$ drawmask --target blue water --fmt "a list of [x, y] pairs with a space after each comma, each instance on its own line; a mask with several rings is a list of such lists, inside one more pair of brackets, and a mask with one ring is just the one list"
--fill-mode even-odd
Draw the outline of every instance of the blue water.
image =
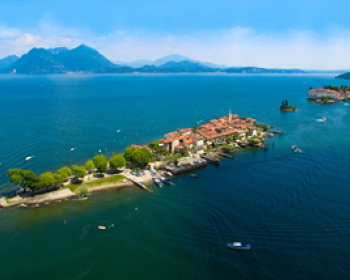
[[[329, 75], [124, 75], [0, 76], [0, 163], [0, 192], [13, 189], [6, 176], [7, 169], [16, 167], [30, 169], [37, 173], [56, 170], [63, 165], [82, 164], [100, 149], [108, 156], [132, 143], [145, 143], [161, 138], [164, 133], [180, 128], [192, 126], [200, 119], [206, 120], [224, 115], [231, 109], [233, 113], [255, 118], [262, 123], [270, 123], [285, 133], [274, 138], [275, 146], [265, 151], [240, 151], [236, 160], [224, 159], [219, 167], [210, 166], [197, 172], [200, 178], [194, 179], [186, 175], [174, 179], [175, 186], [167, 186], [160, 189], [152, 186], [155, 192], [151, 195], [134, 187], [104, 191], [94, 194], [86, 201], [66, 201], [34, 209], [13, 209], [0, 211], [0, 229], [1, 279], [241, 279], [348, 279], [350, 263], [349, 241], [350, 225], [349, 182], [348, 170], [350, 139], [349, 127], [350, 121], [349, 109], [342, 104], [320, 105], [308, 102], [306, 98], [308, 89], [329, 84], [345, 84]], [[250, 242], [253, 250], [247, 252], [238, 252], [226, 249], [226, 243], [234, 241]], [[297, 112], [279, 112], [279, 106], [283, 98], [298, 108]], [[98, 225], [112, 223], [116, 226], [103, 232], [97, 230]], [[296, 143], [304, 153], [294, 153], [290, 147]], [[314, 119], [327, 117], [327, 123], [316, 123]], [[33, 161], [25, 162], [24, 157], [33, 155]]]

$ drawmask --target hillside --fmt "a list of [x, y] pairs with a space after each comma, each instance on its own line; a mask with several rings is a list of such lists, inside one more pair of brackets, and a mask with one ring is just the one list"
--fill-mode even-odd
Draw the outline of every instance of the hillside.
[[47, 49], [39, 48], [34, 48], [11, 65], [9, 70], [16, 69], [16, 73], [54, 73], [77, 72], [92, 72], [109, 67], [116, 67], [113, 63], [106, 58], [97, 51], [84, 45], [82, 45], [74, 49], [70, 50], [63, 48]]
[[6, 68], [10, 67], [10, 65], [17, 61], [20, 58], [14, 55], [10, 55], [12, 56], [8, 56], [2, 59], [0, 59], [0, 68]]
[[340, 75], [335, 77], [337, 79], [339, 79], [350, 80], [350, 72], [345, 72], [347, 73], [344, 73]]

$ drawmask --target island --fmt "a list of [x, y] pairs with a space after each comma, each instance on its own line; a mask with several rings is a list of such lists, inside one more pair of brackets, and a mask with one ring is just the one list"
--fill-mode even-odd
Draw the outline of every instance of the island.
[[335, 103], [348, 100], [350, 96], [350, 86], [344, 85], [339, 86], [337, 85], [327, 85], [322, 88], [318, 88], [312, 89], [314, 88], [310, 87], [308, 95], [308, 100], [313, 101], [324, 104]]
[[[167, 181], [164, 176], [178, 175], [196, 169], [205, 167], [208, 163], [219, 164], [218, 156], [224, 156], [229, 157], [236, 149], [245, 148], [256, 148], [267, 147], [266, 138], [272, 136], [273, 132], [266, 132], [270, 126], [263, 124], [257, 123], [255, 119], [247, 117], [240, 117], [230, 111], [227, 115], [205, 122], [197, 121], [193, 128], [183, 128], [165, 134], [163, 138], [144, 145], [133, 144], [126, 148], [123, 154], [114, 153], [109, 160], [102, 154], [98, 154], [92, 159], [88, 160], [84, 166], [75, 165], [62, 167], [54, 173], [46, 172], [37, 177], [33, 171], [16, 168], [7, 170], [10, 181], [21, 188], [10, 193], [0, 199], [0, 208], [21, 207], [37, 207], [41, 204], [47, 204], [53, 201], [68, 199], [86, 199], [89, 192], [109, 188], [136, 185], [147, 191], [152, 192], [145, 184], [160, 179]], [[32, 160], [30, 157], [24, 160]]]
[[335, 79], [337, 79], [350, 80], [350, 72], [345, 72], [347, 73], [344, 73], [335, 77]]
[[289, 107], [288, 102], [287, 100], [283, 100], [281, 103], [280, 110], [283, 111], [296, 111], [296, 106], [290, 106]]

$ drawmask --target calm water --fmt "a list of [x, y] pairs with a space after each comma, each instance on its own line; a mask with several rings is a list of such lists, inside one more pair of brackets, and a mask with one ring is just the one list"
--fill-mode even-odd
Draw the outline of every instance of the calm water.
[[[0, 80], [0, 186], [0, 193], [13, 189], [6, 176], [7, 169], [16, 167], [30, 169], [38, 173], [56, 170], [63, 165], [82, 164], [100, 149], [109, 157], [113, 151], [122, 151], [129, 143], [145, 143], [160, 138], [168, 131], [194, 125], [195, 121], [223, 116], [231, 108], [232, 112], [254, 118], [263, 123], [270, 123], [284, 130], [284, 135], [273, 139], [277, 145], [267, 151], [243, 151], [237, 154], [237, 160], [223, 160], [220, 167], [209, 166], [197, 172], [200, 178], [194, 179], [187, 175], [173, 179], [176, 186], [167, 186], [157, 190], [151, 195], [134, 187], [97, 192], [86, 201], [66, 201], [32, 209], [0, 210], [0, 231], [1, 279], [348, 279], [350, 270], [350, 194], [349, 187], [350, 129], [350, 110], [342, 104], [326, 106], [308, 103], [306, 97], [308, 88], [332, 84], [343, 84], [329, 75], [131, 75], [91, 76], [87, 75], [59, 76], [11, 76], [1, 75]], [[248, 252], [238, 252], [226, 249], [226, 243], [234, 241], [251, 242], [252, 250]], [[299, 109], [294, 113], [282, 113], [278, 109], [282, 98]], [[296, 143], [304, 153], [293, 153], [290, 147]], [[97, 225], [115, 225], [103, 232], [97, 230]], [[318, 118], [327, 117], [327, 124], [313, 122]], [[24, 157], [35, 155], [31, 162], [24, 161]]]

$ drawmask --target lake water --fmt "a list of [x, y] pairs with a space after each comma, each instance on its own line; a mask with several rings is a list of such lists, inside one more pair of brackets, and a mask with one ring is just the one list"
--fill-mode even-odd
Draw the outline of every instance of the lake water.
[[[269, 123], [284, 131], [284, 135], [273, 138], [276, 144], [266, 151], [240, 151], [236, 160], [222, 159], [220, 167], [209, 166], [197, 172], [199, 178], [194, 179], [187, 175], [174, 178], [175, 186], [164, 186], [161, 190], [152, 185], [154, 193], [150, 194], [133, 187], [96, 192], [85, 201], [63, 201], [33, 209], [16, 209], [0, 210], [0, 231], [1, 279], [339, 279], [348, 279], [350, 270], [350, 193], [349, 189], [350, 129], [350, 110], [342, 104], [320, 105], [308, 102], [306, 98], [309, 87], [316, 87], [328, 84], [346, 84], [334, 79], [334, 75], [72, 75], [40, 76], [0, 75], [0, 193], [14, 189], [6, 176], [7, 170], [16, 167], [33, 170], [37, 175], [46, 171], [55, 171], [64, 165], [83, 164], [100, 150], [109, 157], [114, 152], [121, 152], [131, 143], [145, 144], [162, 137], [164, 133], [180, 128], [191, 127], [199, 120], [206, 120], [227, 114], [229, 109], [241, 116], [251, 117], [262, 123]], [[245, 252], [233, 251], [226, 248], [226, 243], [235, 241], [252, 243], [252, 250]], [[279, 112], [279, 105], [283, 99], [288, 99], [290, 105], [297, 105], [297, 112]], [[105, 231], [97, 231], [97, 225], [115, 225]], [[297, 144], [304, 153], [294, 153], [290, 147]], [[326, 124], [314, 122], [321, 117], [327, 118]], [[24, 161], [25, 156], [35, 156], [31, 162]]]

